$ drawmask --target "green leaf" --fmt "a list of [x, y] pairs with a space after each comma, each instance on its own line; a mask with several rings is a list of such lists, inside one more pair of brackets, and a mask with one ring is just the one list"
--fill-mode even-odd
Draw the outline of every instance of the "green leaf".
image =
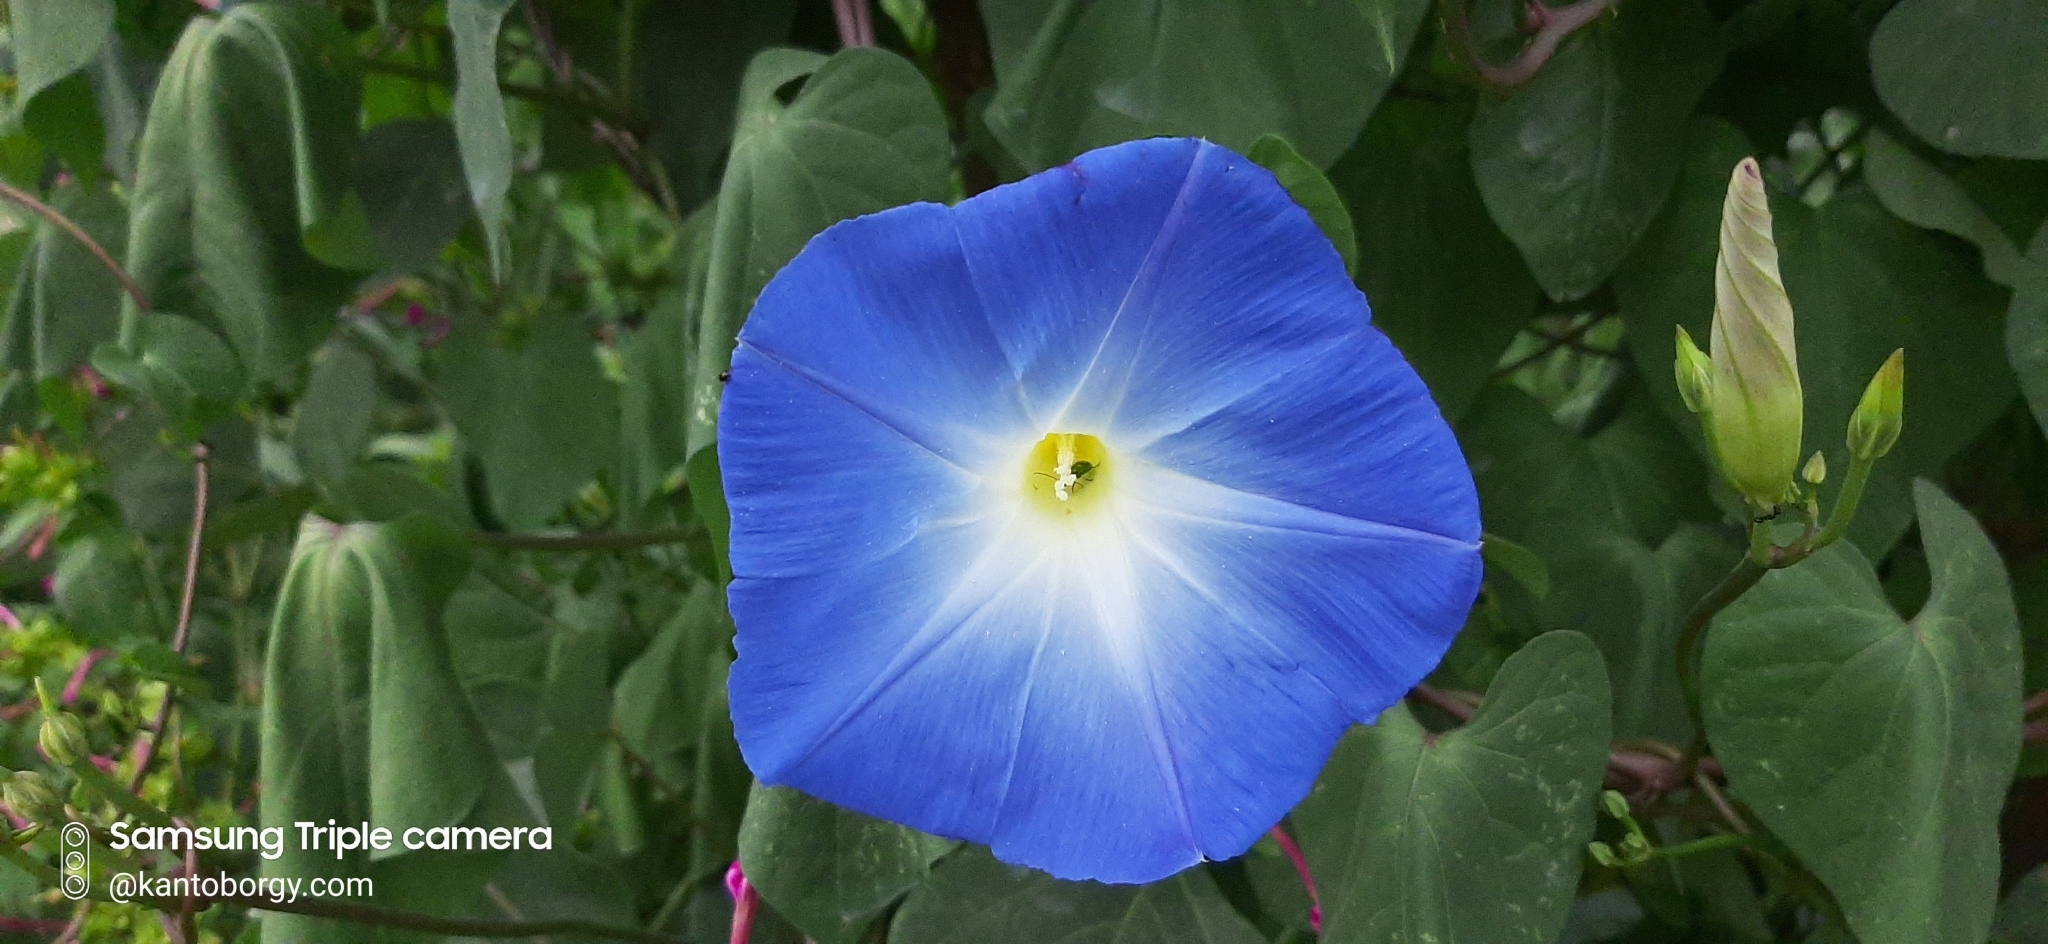
[[197, 17], [187, 25], [157, 87], [140, 144], [126, 265], [158, 309], [187, 313], [219, 328], [255, 380], [290, 389], [303, 360], [333, 328], [335, 309], [348, 299], [360, 272], [376, 265], [374, 247], [360, 202], [349, 187], [354, 173], [361, 85], [348, 35], [334, 15], [318, 5], [273, 0], [237, 3], [222, 18]]
[[1551, 583], [1549, 572], [1541, 557], [1522, 545], [1490, 533], [1483, 536], [1482, 555], [1486, 564], [1499, 568], [1539, 599], [1548, 596]]
[[88, 643], [103, 646], [130, 639], [169, 640], [170, 633], [157, 606], [165, 602], [162, 588], [150, 588], [136, 542], [118, 535], [95, 535], [66, 544], [56, 561], [54, 600], [67, 625]]
[[[1482, 516], [1489, 532], [1541, 551], [1543, 533], [1568, 520], [1588, 520], [1599, 530], [1620, 530], [1621, 522], [1618, 505], [1587, 443], [1551, 419], [1541, 404], [1518, 388], [1502, 384], [1488, 389], [1458, 423], [1457, 431], [1479, 490]], [[1560, 577], [1553, 566], [1551, 578]]]
[[1047, 941], [1110, 944], [1261, 944], [1265, 939], [1231, 907], [1205, 869], [1193, 868], [1164, 881], [1144, 887], [1061, 881], [1037, 871], [998, 862], [982, 847], [969, 845], [934, 868], [931, 878], [908, 898], [894, 920], [888, 939], [894, 944], [1040, 944]]
[[1343, 259], [1347, 274], [1354, 273], [1357, 265], [1357, 245], [1352, 222], [1347, 208], [1331, 183], [1317, 167], [1302, 157], [1285, 138], [1271, 134], [1261, 136], [1245, 155], [1272, 173], [1295, 200], [1306, 210]]
[[357, 181], [367, 221], [385, 270], [412, 272], [427, 270], [472, 216], [458, 146], [450, 123], [439, 119], [403, 119], [376, 126], [365, 135], [357, 167]]
[[300, 399], [290, 442], [302, 470], [318, 483], [337, 483], [347, 478], [369, 441], [377, 398], [377, 373], [374, 359], [355, 343], [339, 333], [317, 352], [305, 395]]
[[2012, 886], [1998, 910], [1992, 934], [1994, 940], [2009, 944], [2048, 944], [2048, 866], [2040, 866], [2028, 873]]
[[1606, 280], [1655, 218], [1672, 187], [1684, 155], [1683, 126], [1693, 106], [1722, 68], [1714, 21], [1696, 0], [1639, 5], [1582, 30], [1570, 38], [1529, 84], [1504, 101], [1483, 103], [1469, 131], [1473, 169], [1492, 216], [1519, 249], [1545, 290], [1559, 301], [1585, 296]]
[[611, 467], [618, 440], [618, 387], [604, 376], [588, 332], [567, 313], [547, 312], [538, 317], [517, 337], [471, 318], [458, 320], [446, 343], [437, 350], [435, 382], [458, 429], [484, 469], [491, 506], [506, 526], [526, 530], [546, 524], [572, 496], [600, 471]]
[[618, 347], [624, 380], [621, 390], [621, 493], [629, 497], [629, 505], [642, 506], [671, 484], [688, 459], [686, 435], [692, 386], [689, 377], [696, 355], [708, 272], [712, 213], [706, 207], [689, 216], [678, 233], [674, 268], [676, 280], [655, 302], [638, 328], [620, 336]]
[[[2005, 291], [1984, 279], [1975, 254], [1947, 236], [1919, 229], [1887, 212], [1867, 188], [1851, 187], [1817, 209], [1774, 195], [1772, 209], [1783, 278], [1795, 311], [1806, 412], [1804, 455], [1822, 449], [1831, 469], [1848, 469], [1845, 425], [1871, 376], [1893, 349], [1905, 348], [1910, 380], [1905, 428], [1896, 448], [1876, 465], [1850, 535], [1867, 553], [1882, 554], [1896, 542], [1912, 520], [1911, 478], [1934, 473], [2010, 404], [2015, 388], [2013, 373], [1997, 354]], [[1697, 418], [1684, 408], [1673, 379], [1674, 323], [1703, 338], [1711, 317], [1714, 266], [1721, 205], [1732, 166], [1752, 149], [1735, 129], [1718, 121], [1703, 120], [1690, 127], [1687, 164], [1665, 212], [1614, 281], [1638, 373], [1674, 423], [1696, 428]]]
[[[1682, 429], [1660, 410], [1638, 376], [1631, 375], [1620, 393], [1623, 402], [1618, 414], [1586, 440], [1622, 527], [1639, 540], [1655, 546], [1684, 522], [1720, 522], [1724, 516], [1710, 498], [1713, 482], [1705, 461]], [[1701, 430], [1691, 416], [1678, 421], [1689, 425], [1697, 436]]]
[[1945, 232], [1975, 244], [1982, 253], [1984, 272], [1992, 281], [2012, 289], [2028, 278], [2048, 279], [2048, 272], [2032, 273], [2010, 237], [1973, 200], [1959, 184], [1880, 129], [1870, 129], [1864, 137], [1863, 178], [1886, 209], [1902, 219], [1919, 227]]
[[[2016, 288], [2012, 295], [2006, 322], [2006, 354], [2033, 415], [2044, 430], [2048, 430], [2048, 285], [2038, 281], [2031, 281]], [[2026, 264], [2035, 271], [2048, 271], [2048, 223], [2044, 223], [2032, 240], [2025, 258]]]
[[1470, 172], [1463, 130], [1471, 109], [1394, 99], [1381, 106], [1355, 146], [1330, 170], [1330, 178], [1347, 203], [1358, 234], [1359, 264], [1355, 279], [1372, 306], [1373, 318], [1425, 380], [1445, 416], [1454, 420], [1468, 409], [1515, 336], [1533, 314], [1539, 290], [1513, 246], [1490, 220]]
[[1919, 137], [1951, 153], [2033, 159], [2048, 158], [2048, 97], [2040, 93], [2048, 81], [2048, 31], [2042, 30], [2043, 10], [2035, 0], [1904, 0], [1891, 8], [1872, 35], [1869, 51], [1871, 77], [1879, 98]]
[[1440, 736], [1430, 736], [1399, 703], [1374, 725], [1346, 734], [1311, 794], [1292, 815], [1326, 908], [1324, 942], [1434, 941], [1440, 944], [1547, 944], [1557, 938], [1572, 902], [1585, 843], [1591, 838], [1610, 737], [1607, 677], [1599, 653], [1585, 637], [1566, 631], [1539, 636], [1505, 662], [1472, 722]]
[[1345, 151], [1397, 76], [1430, 5], [1424, 0], [1377, 0], [1357, 3], [1261, 2], [1200, 0], [1060, 0], [1032, 4], [982, 2], [995, 62], [997, 90], [986, 111], [987, 124], [1011, 155], [1031, 171], [1055, 166], [1095, 147], [1151, 136], [1199, 136], [1243, 153], [1266, 133], [1283, 135], [1315, 166], [1327, 166]]
[[1852, 546], [1838, 544], [1791, 569], [1775, 571], [1717, 618], [1707, 639], [1702, 672], [1706, 731], [1738, 797], [1827, 885], [1863, 944], [1978, 944], [1989, 930], [1999, 882], [1998, 817], [2020, 748], [2020, 658], [2017, 620], [2003, 564], [1991, 543], [1963, 509], [1923, 479], [1913, 487], [1934, 588], [1927, 603], [1910, 621], [1893, 612], [1871, 566]]
[[115, 4], [110, 0], [10, 0], [8, 28], [17, 88], [14, 100], [24, 125], [87, 181], [98, 177], [105, 146], [105, 132], [90, 81], [82, 71], [105, 45], [114, 28]]
[[10, 48], [17, 87], [15, 101], [25, 107], [41, 92], [84, 67], [102, 47], [112, 32], [115, 14], [114, 0], [12, 0], [8, 3]]
[[714, 871], [735, 860], [738, 854], [738, 836], [744, 812], [750, 798], [753, 779], [736, 741], [730, 716], [727, 686], [732, 656], [723, 649], [717, 649], [706, 672], [705, 703], [701, 715], [703, 722], [697, 745], [697, 765], [690, 798], [690, 815], [698, 827], [691, 834], [691, 857], [694, 862], [710, 864]]
[[[34, 229], [34, 240], [23, 260], [0, 344], [10, 368], [26, 370], [38, 379], [66, 374], [88, 362], [94, 346], [117, 335], [122, 292], [120, 283], [102, 262], [69, 234], [43, 220]], [[112, 192], [98, 187], [67, 186], [59, 189], [49, 202], [102, 246], [118, 250], [127, 226], [125, 205]]]
[[693, 456], [715, 439], [717, 409], [723, 386], [717, 377], [728, 367], [736, 333], [762, 287], [815, 235], [833, 222], [909, 202], [945, 200], [951, 191], [951, 150], [945, 117], [924, 77], [906, 60], [876, 48], [848, 49], [828, 59], [812, 53], [786, 49], [765, 50], [750, 65], [741, 90], [738, 123], [712, 223], [710, 258], [689, 411], [688, 448]]
[[76, 72], [50, 86], [28, 103], [22, 111], [23, 125], [70, 169], [90, 184], [101, 176], [107, 141], [106, 130], [92, 84], [85, 72]]
[[[459, 534], [417, 516], [397, 523], [342, 525], [309, 516], [304, 522], [279, 596], [265, 658], [262, 716], [260, 824], [293, 831], [295, 822], [373, 823], [400, 835], [405, 828], [508, 823], [499, 809], [509, 789], [453, 669], [442, 620], [444, 607], [468, 567], [468, 552]], [[493, 854], [408, 852], [401, 846], [339, 858], [332, 851], [287, 842], [281, 858], [260, 863], [263, 876], [309, 878], [369, 874], [381, 876], [376, 903], [390, 908], [426, 897], [429, 878], [443, 901], [480, 888], [501, 857]], [[293, 915], [272, 915], [265, 920], [265, 941], [360, 941], [361, 930]]]
[[506, 273], [508, 248], [503, 223], [506, 199], [513, 175], [513, 144], [498, 83], [496, 53], [498, 32], [513, 0], [449, 0], [447, 16], [454, 43], [457, 79], [454, 101], [454, 126], [471, 198], [485, 232], [493, 273], [502, 280]]
[[733, 634], [716, 590], [710, 583], [699, 582], [673, 616], [658, 629], [653, 643], [621, 673], [613, 692], [613, 709], [621, 744], [648, 764], [659, 779], [678, 788], [690, 783], [693, 775], [689, 763], [703, 724], [710, 670]]
[[932, 864], [954, 847], [953, 842], [836, 807], [788, 788], [756, 786], [751, 794], [739, 836], [740, 860], [749, 879], [776, 910], [821, 944], [854, 944], [878, 914], [928, 877]]
[[714, 442], [691, 459], [688, 468], [688, 482], [694, 513], [710, 532], [711, 546], [716, 566], [722, 582], [732, 579], [729, 555], [730, 515], [722, 485], [722, 479]]
[[[735, 121], [736, 102], [748, 63], [761, 49], [788, 41], [797, 4], [792, 0], [700, 0], [687, 6], [663, 3], [641, 4], [642, 15], [634, 30], [636, 74], [631, 83], [639, 99], [636, 109], [649, 118], [650, 129], [644, 147], [661, 157], [680, 207], [686, 212], [716, 193]], [[690, 50], [690, 56], [673, 56], [677, 49]]]
[[92, 366], [114, 383], [133, 389], [155, 404], [190, 437], [199, 429], [225, 416], [244, 390], [244, 375], [233, 351], [207, 327], [191, 319], [158, 311], [142, 316], [134, 329], [132, 348], [102, 343], [93, 353]]

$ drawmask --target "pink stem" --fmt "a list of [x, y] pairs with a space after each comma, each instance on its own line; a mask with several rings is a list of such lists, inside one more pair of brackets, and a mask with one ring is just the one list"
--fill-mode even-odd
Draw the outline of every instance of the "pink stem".
[[1295, 842], [1280, 826], [1277, 825], [1270, 830], [1269, 834], [1291, 861], [1300, 877], [1311, 904], [1310, 915], [1311, 929], [1318, 934], [1322, 933], [1322, 911], [1318, 891], [1305, 856]]
[[75, 669], [63, 690], [60, 699], [61, 703], [68, 706], [74, 704], [80, 696], [83, 685], [94, 666], [112, 653], [108, 649], [95, 649], [90, 651]]
[[748, 944], [759, 903], [760, 897], [746, 877], [740, 861], [736, 860], [729, 866], [724, 878], [725, 887], [734, 900], [734, 914], [730, 940], [730, 944]]
[[847, 48], [853, 48], [875, 45], [872, 24], [867, 7], [868, 0], [831, 0], [836, 24], [843, 46]]

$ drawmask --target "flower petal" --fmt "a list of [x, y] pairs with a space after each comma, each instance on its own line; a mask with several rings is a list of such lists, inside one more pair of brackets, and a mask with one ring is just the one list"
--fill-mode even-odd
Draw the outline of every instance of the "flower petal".
[[[1324, 355], [1297, 364], [1181, 429], [1144, 446], [1145, 461], [1234, 490], [1336, 515], [1436, 535], [1476, 547], [1481, 532], [1476, 492], [1459, 446], [1419, 378], [1378, 329], [1366, 325]], [[1383, 584], [1400, 578], [1389, 573], [1374, 580]]]
[[[771, 283], [742, 335], [721, 419], [721, 456], [733, 514], [731, 602], [739, 652], [730, 680], [735, 732], [757, 777], [926, 831], [989, 843], [998, 856], [1070, 878], [1149, 882], [1203, 859], [1238, 855], [1303, 796], [1346, 725], [1375, 717], [1433, 667], [1462, 621], [1479, 581], [1477, 500], [1456, 443], [1416, 375], [1370, 323], [1367, 306], [1314, 224], [1263, 169], [1206, 142], [1162, 139], [1110, 147], [951, 208], [903, 207], [828, 229]], [[1047, 432], [1099, 434], [1110, 457], [1099, 510], [1052, 524], [1023, 499], [1024, 455]]]
[[950, 209], [932, 204], [914, 204], [836, 224], [817, 236], [765, 289], [739, 336], [739, 344], [861, 404], [863, 409], [931, 451], [964, 466], [978, 468], [990, 462], [989, 447], [999, 439], [1013, 438], [1029, 425], [1001, 345], [992, 334], [961, 253]]
[[912, 438], [922, 429], [897, 415], [883, 416], [867, 405], [861, 391], [826, 386], [817, 377], [743, 344], [735, 353], [721, 421], [719, 456], [731, 517], [730, 559], [735, 575], [754, 578], [798, 576], [843, 568], [850, 562], [883, 556], [932, 526], [976, 517], [981, 479]]

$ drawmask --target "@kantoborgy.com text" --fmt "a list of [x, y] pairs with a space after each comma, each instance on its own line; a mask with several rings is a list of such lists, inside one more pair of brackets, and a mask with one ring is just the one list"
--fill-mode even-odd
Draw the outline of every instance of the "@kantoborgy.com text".
[[226, 874], [161, 876], [140, 872], [115, 872], [108, 877], [109, 898], [124, 903], [139, 899], [236, 899], [254, 904], [258, 899], [275, 904], [288, 904], [301, 898], [348, 898], [367, 899], [374, 896], [374, 881], [366, 877], [265, 877], [233, 876]]

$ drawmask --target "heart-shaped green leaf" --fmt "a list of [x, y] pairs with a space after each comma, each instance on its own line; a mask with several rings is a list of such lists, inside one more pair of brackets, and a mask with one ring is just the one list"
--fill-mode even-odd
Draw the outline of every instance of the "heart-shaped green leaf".
[[1671, 0], [1639, 6], [1573, 35], [1528, 85], [1501, 101], [1484, 103], [1470, 128], [1472, 168], [1492, 216], [1515, 243], [1546, 292], [1560, 300], [1582, 297], [1601, 285], [1657, 216], [1684, 157], [1682, 130], [1693, 105], [1722, 68], [1713, 20], [1697, 0]]
[[1706, 731], [1736, 795], [1829, 887], [1862, 944], [1979, 944], [1990, 926], [1999, 885], [1998, 818], [2020, 747], [2020, 657], [2017, 615], [1999, 554], [1965, 510], [1924, 479], [1913, 488], [1933, 588], [1925, 606], [1909, 621], [1894, 612], [1871, 566], [1854, 547], [1838, 543], [1794, 568], [1774, 572], [1717, 618], [1708, 635], [1702, 671]]
[[1292, 815], [1326, 907], [1324, 940], [1333, 944], [1430, 940], [1442, 944], [1548, 944], [1557, 938], [1573, 899], [1583, 850], [1591, 834], [1610, 738], [1609, 688], [1600, 653], [1585, 636], [1567, 631], [1542, 635], [1504, 662], [1473, 721], [1440, 737], [1424, 730], [1401, 704], [1387, 711], [1376, 725], [1347, 734], [1310, 796]]
[[1242, 152], [1265, 133], [1284, 135], [1316, 166], [1327, 166], [1346, 149], [1401, 71], [1429, 5], [1425, 0], [1385, 0], [1373, 3], [1253, 2], [1242, 0], [1111, 0], [1022, 3], [982, 2], [995, 62], [997, 90], [986, 112], [989, 127], [1016, 160], [1030, 170], [1045, 170], [1094, 147], [1158, 135], [1200, 136]]

